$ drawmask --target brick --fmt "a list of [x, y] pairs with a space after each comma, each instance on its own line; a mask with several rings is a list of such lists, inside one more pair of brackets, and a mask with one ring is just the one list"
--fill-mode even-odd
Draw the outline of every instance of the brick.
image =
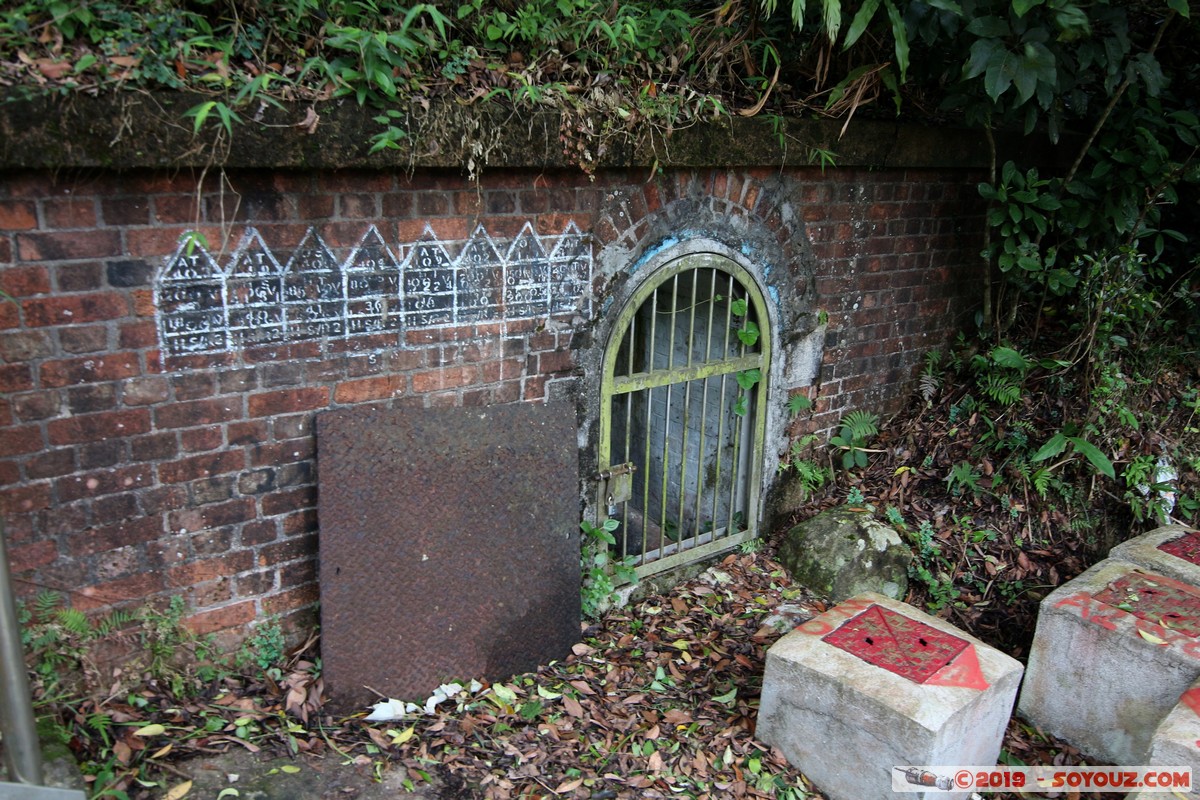
[[20, 326], [19, 311], [17, 305], [13, 303], [5, 302], [0, 304], [0, 329], [11, 329]]
[[41, 368], [41, 382], [44, 387], [53, 388], [77, 384], [121, 380], [138, 374], [140, 370], [137, 358], [130, 354], [115, 354], [44, 362]]
[[177, 483], [240, 471], [245, 465], [245, 454], [239, 450], [198, 455], [159, 465], [158, 469], [160, 480], [164, 483]]
[[316, 585], [312, 584], [283, 592], [279, 594], [263, 598], [262, 603], [266, 614], [276, 615], [283, 614], [293, 610], [303, 608], [319, 601], [319, 591]]
[[306, 460], [314, 457], [316, 448], [314, 438], [299, 440], [292, 440], [280, 443], [260, 445], [250, 449], [250, 466], [257, 467], [269, 466]]
[[225, 528], [208, 529], [197, 531], [191, 538], [191, 546], [195, 554], [202, 556], [214, 556], [228, 552], [232, 546], [234, 532], [231, 527]]
[[317, 566], [315, 558], [310, 560], [294, 562], [280, 567], [278, 571], [279, 579], [279, 588], [284, 589], [314, 583], [317, 579]]
[[9, 560], [9, 568], [14, 575], [34, 570], [52, 564], [58, 557], [58, 551], [56, 543], [50, 539], [7, 548]]
[[261, 417], [312, 410], [329, 406], [330, 390], [323, 387], [311, 387], [249, 395], [248, 403], [249, 415], [253, 417]]
[[342, 383], [335, 388], [334, 395], [334, 402], [342, 404], [352, 404], [387, 399], [404, 392], [406, 385], [405, 376], [381, 376], [383, 377], [370, 378]]
[[314, 534], [309, 534], [288, 539], [262, 547], [257, 551], [256, 562], [259, 567], [264, 567], [276, 565], [300, 559], [315, 559], [317, 553], [318, 537]]
[[33, 202], [12, 200], [0, 201], [0, 231], [32, 230], [38, 227], [36, 206]]
[[153, 323], [147, 322], [121, 323], [118, 328], [118, 341], [120, 349], [124, 350], [143, 349], [155, 346], [157, 342], [157, 328]]
[[59, 198], [45, 199], [42, 204], [43, 215], [47, 228], [91, 228], [96, 226], [97, 218], [95, 200], [73, 197]]
[[316, 487], [309, 486], [264, 496], [262, 500], [262, 512], [264, 516], [271, 516], [292, 513], [300, 509], [316, 507]]
[[160, 430], [165, 430], [203, 425], [211, 425], [236, 419], [242, 417], [241, 398], [236, 395], [219, 398], [173, 403], [159, 406], [153, 411], [155, 427]]
[[169, 384], [166, 378], [159, 376], [129, 378], [122, 383], [121, 398], [124, 404], [134, 406], [150, 405], [160, 403], [169, 397]]
[[160, 486], [140, 492], [139, 501], [145, 513], [150, 514], [159, 514], [183, 507], [187, 502], [187, 492], [182, 486]]
[[0, 394], [7, 394], [29, 390], [35, 387], [31, 368], [26, 364], [9, 364], [0, 366]]
[[217, 379], [214, 374], [207, 372], [196, 372], [175, 375], [170, 379], [176, 400], [192, 400], [212, 397], [216, 392]]
[[131, 458], [135, 461], [154, 461], [174, 458], [179, 452], [177, 437], [175, 433], [157, 433], [130, 439]]
[[271, 593], [276, 587], [276, 570], [264, 570], [240, 575], [236, 577], [237, 594], [242, 597], [256, 597]]
[[100, 205], [104, 225], [119, 226], [145, 225], [150, 222], [150, 203], [148, 198], [142, 197], [102, 198]]
[[139, 515], [138, 494], [132, 493], [109, 495], [95, 499], [92, 503], [92, 511], [95, 519], [113, 522], [132, 518]]
[[77, 447], [80, 469], [95, 469], [103, 467], [110, 467], [118, 463], [128, 460], [126, 439], [110, 439], [102, 441], [89, 443]]
[[252, 420], [243, 422], [229, 423], [226, 428], [227, 445], [234, 446], [257, 444], [269, 438], [269, 423], [265, 420]]
[[264, 388], [276, 388], [284, 386], [294, 386], [304, 383], [305, 375], [304, 364], [289, 362], [280, 364], [266, 364], [258, 367], [258, 384]]
[[109, 525], [86, 529], [68, 537], [66, 542], [68, 554], [73, 557], [80, 558], [111, 550], [154, 540], [163, 533], [162, 520], [157, 517], [141, 517]]
[[0, 360], [14, 363], [45, 357], [54, 353], [54, 343], [49, 333], [44, 331], [22, 331], [0, 335]]
[[257, 617], [254, 600], [248, 600], [191, 615], [184, 620], [188, 628], [198, 635], [209, 634], [224, 630], [243, 628]]
[[5, 457], [32, 453], [42, 449], [44, 445], [44, 438], [40, 427], [35, 425], [22, 427], [8, 428], [0, 432], [0, 457]]
[[285, 536], [291, 536], [300, 535], [317, 529], [318, 525], [316, 509], [304, 509], [285, 515], [282, 519], [282, 531]]
[[273, 422], [273, 429], [276, 440], [285, 440], [307, 438], [313, 436], [313, 414], [298, 414], [289, 416], [277, 417]]
[[256, 368], [242, 368], [221, 371], [219, 375], [219, 390], [221, 394], [237, 392], [244, 392], [256, 388]]
[[102, 383], [70, 388], [66, 389], [67, 407], [72, 414], [85, 414], [113, 410], [116, 406], [117, 391], [115, 383]]
[[476, 381], [478, 374], [478, 368], [473, 365], [465, 365], [459, 367], [438, 369], [417, 373], [412, 376], [412, 385], [414, 393], [424, 393], [461, 387], [470, 385]]
[[186, 589], [186, 602], [193, 608], [202, 608], [229, 602], [234, 598], [233, 581], [227, 578], [221, 578], [216, 580], [192, 585]]
[[59, 479], [55, 485], [60, 501], [68, 502], [86, 497], [93, 497], [120, 492], [124, 492], [151, 485], [152, 481], [152, 469], [146, 465], [131, 465], [117, 469], [92, 472]]
[[223, 475], [216, 477], [194, 481], [187, 485], [193, 507], [232, 500], [235, 495], [234, 491], [238, 478], [234, 475]]
[[193, 561], [189, 563], [168, 568], [166, 583], [167, 587], [186, 587], [205, 582], [231, 577], [235, 574], [250, 569], [253, 565], [253, 554], [249, 551], [239, 551], [217, 558]]
[[22, 233], [17, 236], [18, 257], [23, 261], [55, 261], [113, 257], [122, 253], [121, 237], [118, 231], [95, 230], [46, 233]]
[[221, 448], [224, 444], [223, 430], [218, 426], [206, 426], [206, 427], [187, 429], [180, 432], [179, 438], [181, 450], [188, 453], [196, 453], [209, 451]]
[[24, 267], [10, 267], [0, 272], [0, 290], [15, 298], [22, 298], [47, 293], [51, 291], [49, 272], [45, 267], [33, 266]]
[[258, 520], [244, 524], [240, 538], [242, 546], [251, 547], [275, 541], [279, 534], [277, 521], [273, 520]]
[[121, 259], [107, 262], [105, 272], [108, 284], [113, 287], [125, 288], [144, 287], [151, 287], [156, 270], [156, 266], [143, 259]]
[[60, 345], [65, 352], [72, 353], [93, 353], [108, 349], [110, 330], [106, 325], [86, 325], [59, 328], [58, 333]]
[[102, 264], [95, 262], [81, 262], [83, 263], [59, 264], [54, 267], [55, 282], [58, 290], [64, 292], [82, 292], [98, 290], [104, 288]]
[[53, 420], [47, 423], [47, 431], [50, 444], [55, 445], [77, 444], [102, 440], [108, 438], [121, 438], [145, 433], [150, 430], [150, 415], [148, 409], [132, 409]]

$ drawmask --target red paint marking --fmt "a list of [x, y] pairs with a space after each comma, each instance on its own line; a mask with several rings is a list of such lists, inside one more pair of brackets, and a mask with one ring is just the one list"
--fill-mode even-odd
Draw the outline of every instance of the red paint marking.
[[984, 691], [990, 686], [984, 675], [974, 645], [970, 645], [953, 660], [925, 682], [931, 685], [947, 686], [969, 688]]
[[805, 634], [821, 636], [832, 631], [834, 628], [833, 624], [826, 620], [816, 618], [797, 626], [796, 630]]
[[1200, 566], [1200, 531], [1190, 531], [1175, 539], [1163, 543], [1158, 546], [1158, 550]]
[[1185, 705], [1195, 713], [1200, 716], [1200, 687], [1193, 687], [1183, 693], [1179, 701]]
[[826, 643], [853, 655], [872, 665], [888, 671], [917, 683], [925, 683], [969, 647], [970, 643], [963, 639], [944, 632], [925, 623], [878, 605], [873, 604], [854, 618], [823, 638]]

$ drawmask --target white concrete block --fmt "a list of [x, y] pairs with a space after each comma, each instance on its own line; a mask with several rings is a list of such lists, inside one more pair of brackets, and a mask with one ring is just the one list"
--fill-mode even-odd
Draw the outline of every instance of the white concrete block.
[[1096, 760], [1132, 766], [1145, 764], [1153, 732], [1200, 673], [1200, 591], [1176, 580], [1147, 572], [1128, 562], [1108, 558], [1048, 595], [1040, 604], [1037, 627], [1018, 704], [1018, 713], [1047, 732], [1071, 743]]
[[1130, 562], [1152, 572], [1169, 577], [1192, 586], [1200, 587], [1200, 532], [1190, 527], [1178, 525], [1170, 525], [1158, 528], [1143, 535], [1122, 543], [1110, 551], [1109, 558]]
[[[895, 766], [995, 765], [1023, 669], [1019, 663], [944, 621], [879, 594], [865, 592], [797, 627], [768, 650], [756, 736], [777, 748], [831, 800], [895, 800], [891, 775]], [[967, 794], [936, 792], [929, 797], [960, 798]], [[922, 799], [926, 792], [904, 796]]]
[[[1200, 776], [1200, 680], [1185, 691], [1174, 708], [1160, 724], [1153, 734], [1146, 762], [1146, 766], [1179, 767], [1188, 767], [1192, 769], [1194, 788]], [[1126, 796], [1140, 800], [1178, 800], [1182, 797], [1188, 800], [1200, 800], [1200, 791], [1193, 791], [1189, 793], [1145, 790]]]

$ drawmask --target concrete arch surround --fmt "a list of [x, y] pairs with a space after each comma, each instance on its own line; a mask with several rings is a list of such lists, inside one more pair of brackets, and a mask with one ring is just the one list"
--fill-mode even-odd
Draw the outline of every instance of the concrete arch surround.
[[[595, 485], [592, 480], [598, 449], [602, 370], [605, 351], [613, 337], [619, 312], [665, 266], [692, 255], [715, 255], [735, 263], [753, 280], [764, 299], [764, 311], [774, 344], [764, 383], [767, 388], [765, 435], [760, 457], [759, 518], [776, 473], [777, 456], [787, 443], [787, 399], [793, 389], [814, 383], [820, 363], [822, 334], [812, 305], [814, 262], [803, 224], [782, 180], [760, 184], [747, 179], [736, 202], [712, 197], [712, 186], [696, 185], [665, 205], [654, 206], [671, 187], [648, 184], [639, 192], [612, 192], [595, 228], [597, 239], [609, 233], [609, 242], [597, 242], [597, 299], [593, 323], [578, 350], [583, 382], [578, 393], [582, 484], [580, 496], [586, 519], [595, 514]], [[766, 215], [754, 211], [760, 207], [771, 209]]]

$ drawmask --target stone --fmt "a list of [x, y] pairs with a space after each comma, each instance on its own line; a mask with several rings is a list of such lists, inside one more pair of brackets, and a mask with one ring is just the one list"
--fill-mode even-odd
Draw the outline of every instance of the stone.
[[1200, 532], [1191, 527], [1179, 525], [1167, 525], [1121, 543], [1110, 551], [1109, 558], [1130, 562], [1151, 571], [1200, 588]]
[[[1200, 775], [1200, 681], [1196, 681], [1185, 691], [1174, 708], [1160, 724], [1153, 734], [1146, 762], [1147, 766], [1180, 767], [1191, 767], [1194, 790]], [[1176, 798], [1172, 792], [1144, 792], [1136, 796], [1145, 800], [1161, 798]], [[1194, 791], [1185, 796], [1189, 798], [1200, 798], [1200, 792]]]
[[1105, 559], [1043, 599], [1018, 706], [1019, 713], [1047, 733], [1068, 741], [1093, 758], [1110, 763], [1133, 766], [1145, 764], [1155, 730], [1200, 673], [1200, 590], [1168, 577], [1147, 572], [1126, 561]]
[[[942, 620], [880, 594], [864, 593], [848, 600], [794, 629], [768, 650], [756, 736], [765, 743], [779, 748], [792, 764], [812, 780], [829, 800], [893, 800], [894, 768], [939, 765], [995, 765], [1023, 670], [1020, 663]], [[911, 796], [965, 797], [967, 793], [917, 792]]]
[[867, 512], [841, 507], [826, 511], [795, 526], [785, 534], [779, 552], [779, 560], [797, 582], [838, 602], [864, 592], [877, 592], [893, 599], [902, 599], [907, 591], [907, 572], [914, 553], [901, 539], [897, 531], [877, 521]]

